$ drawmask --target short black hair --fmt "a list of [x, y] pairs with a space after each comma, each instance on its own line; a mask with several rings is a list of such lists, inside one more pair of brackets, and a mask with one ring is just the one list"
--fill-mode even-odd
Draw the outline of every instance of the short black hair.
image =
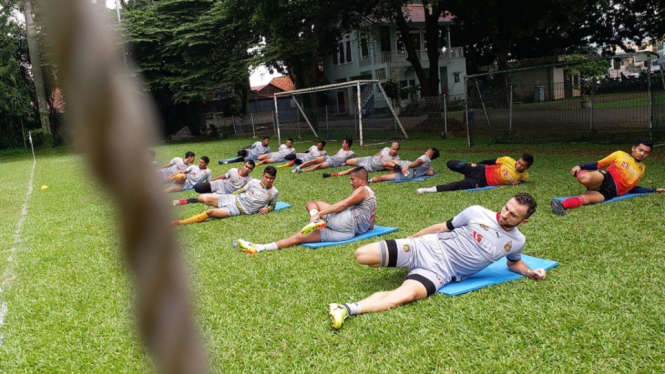
[[251, 164], [249, 165], [253, 168], [251, 169], [255, 168], [255, 163], [254, 161], [250, 159], [251, 160], [247, 160], [243, 163], [246, 164]]
[[285, 140], [290, 141], [293, 143], [295, 141], [291, 138], [289, 138]]
[[325, 140], [319, 140], [318, 139], [317, 144], [320, 143], [325, 147], [326, 143], [327, 144]]
[[207, 156], [203, 156], [202, 158], [201, 156], [201, 160], [202, 160], [207, 164], [211, 163], [210, 162], [210, 160]]
[[191, 151], [187, 151], [185, 154], [185, 157], [183, 158], [195, 157], [195, 153]]
[[522, 160], [528, 164], [528, 168], [529, 167], [533, 164], [534, 160], [533, 156], [530, 154], [524, 153], [521, 157]]
[[345, 140], [350, 148], [353, 143], [353, 138], [349, 137], [347, 137], [343, 139], [344, 142]]
[[652, 139], [646, 138], [644, 138], [639, 140], [633, 145], [637, 147], [641, 144], [646, 146], [650, 148], [651, 149], [653, 149], [654, 143]]
[[440, 157], [440, 153], [438, 149], [436, 147], [432, 147], [431, 149], [433, 152], [433, 156], [432, 154], [431, 160], [434, 160]]
[[362, 179], [367, 180], [368, 178], [368, 174], [367, 170], [363, 167], [357, 167], [353, 169], [352, 170], [350, 174], [356, 175]]
[[264, 136], [262, 140], [264, 140], [268, 139], [269, 141], [270, 137], [268, 136]]
[[276, 178], [277, 170], [275, 167], [271, 166], [267, 166], [264, 170], [264, 172], [262, 173], [266, 174], [266, 173]]
[[528, 218], [533, 214], [535, 213], [537, 205], [537, 203], [533, 197], [528, 193], [520, 193], [514, 196], [514, 197], [519, 204], [528, 207], [527, 213], [526, 214], [523, 218], [523, 219], [527, 219]]

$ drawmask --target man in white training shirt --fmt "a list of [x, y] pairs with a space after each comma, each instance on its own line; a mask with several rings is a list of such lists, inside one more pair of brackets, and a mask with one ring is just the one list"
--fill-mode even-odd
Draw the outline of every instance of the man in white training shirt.
[[325, 173], [321, 174], [323, 178], [343, 176], [350, 174], [354, 167], [363, 167], [369, 172], [374, 172], [384, 170], [384, 166], [383, 165], [392, 160], [401, 160], [398, 154], [400, 147], [400, 142], [393, 142], [390, 147], [385, 147], [379, 152], [372, 156], [357, 158], [353, 158], [346, 161], [342, 166], [352, 166], [352, 168], [341, 172], [331, 173], [332, 174]]
[[414, 179], [423, 176], [430, 176], [435, 174], [435, 173], [431, 165], [432, 161], [436, 159], [440, 156], [439, 149], [432, 147], [426, 153], [413, 162], [409, 161], [402, 161], [396, 160], [388, 161], [387, 164], [392, 164], [388, 168], [393, 168], [395, 172], [371, 178], [369, 182], [374, 183], [392, 180]]
[[[254, 170], [255, 164], [253, 160], [247, 160], [240, 169], [232, 168], [225, 174], [215, 178], [208, 182], [195, 186], [195, 191], [200, 194], [215, 194], [222, 195], [231, 194], [246, 186], [248, 182], [252, 180], [252, 176], [249, 174]], [[187, 199], [173, 200], [173, 206], [190, 204], [191, 203], [206, 203], [200, 195], [199, 197]], [[217, 206], [216, 204], [212, 206]]]
[[305, 162], [309, 161], [321, 156], [325, 156], [326, 152], [324, 149], [326, 142], [325, 140], [318, 140], [316, 145], [310, 147], [307, 152], [303, 153], [298, 153], [290, 155], [285, 156], [285, 160], [291, 160], [277, 167], [279, 168], [288, 167], [295, 165], [300, 165]]
[[267, 164], [285, 161], [287, 156], [291, 155], [295, 155], [295, 148], [293, 148], [293, 142], [294, 142], [292, 138], [288, 138], [285, 143], [279, 146], [278, 151], [258, 156], [258, 160], [259, 162], [255, 165], [259, 166], [265, 164]]
[[242, 239], [238, 239], [238, 244], [243, 251], [249, 254], [255, 254], [261, 251], [281, 249], [303, 243], [343, 241], [365, 233], [373, 228], [376, 209], [376, 198], [374, 192], [367, 184], [367, 171], [363, 168], [355, 168], [349, 177], [353, 191], [349, 197], [334, 204], [330, 204], [322, 201], [310, 201], [305, 205], [310, 215], [310, 223], [303, 227], [301, 231], [285, 239], [267, 244], [255, 244]]
[[198, 165], [192, 165], [183, 171], [172, 176], [167, 180], [176, 182], [173, 186], [166, 188], [164, 192], [167, 193], [185, 191], [194, 189], [194, 187], [210, 178], [212, 170], [208, 169], [209, 159], [207, 156], [203, 156], [199, 161]]
[[195, 159], [195, 155], [193, 151], [189, 151], [185, 153], [185, 158], [176, 157], [172, 159], [169, 163], [163, 166], [160, 170], [162, 177], [162, 181], [167, 181], [169, 177], [170, 177], [180, 172], [185, 170]]
[[524, 235], [518, 230], [517, 226], [526, 224], [536, 208], [536, 201], [527, 193], [520, 193], [510, 199], [498, 213], [479, 206], [472, 206], [464, 210], [449, 221], [431, 226], [405, 239], [390, 240], [378, 242], [361, 247], [355, 253], [356, 260], [361, 264], [373, 267], [397, 267], [410, 269], [409, 273], [400, 287], [391, 291], [375, 293], [366, 299], [353, 303], [328, 305], [331, 326], [338, 330], [349, 315], [381, 311], [426, 298], [448, 283], [461, 281], [478, 272], [499, 259], [506, 256], [508, 268], [514, 272], [538, 280], [545, 280], [547, 271], [541, 269], [531, 270], [520, 258], [525, 245]]
[[355, 153], [350, 149], [353, 142], [353, 138], [343, 138], [342, 147], [334, 156], [321, 156], [309, 161], [305, 162], [293, 169], [292, 173], [297, 173], [308, 172], [321, 169], [339, 167], [348, 160], [355, 157]]
[[278, 200], [278, 191], [273, 185], [277, 172], [274, 167], [268, 165], [265, 169], [261, 180], [253, 179], [249, 182], [244, 187], [229, 195], [209, 194], [203, 194], [198, 197], [198, 202], [216, 207], [216, 209], [210, 209], [202, 213], [183, 220], [171, 222], [174, 225], [181, 225], [202, 222], [210, 218], [224, 218], [242, 215], [247, 215], [256, 214], [263, 215], [267, 214], [275, 209]]

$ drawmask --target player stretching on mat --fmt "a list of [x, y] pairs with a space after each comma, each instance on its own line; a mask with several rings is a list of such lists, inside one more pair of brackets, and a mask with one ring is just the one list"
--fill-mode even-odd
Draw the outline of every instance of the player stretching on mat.
[[[250, 174], [255, 169], [255, 164], [253, 160], [249, 160], [244, 163], [242, 168], [232, 168], [225, 174], [212, 179], [210, 182], [201, 183], [195, 186], [195, 191], [201, 194], [205, 193], [226, 194], [231, 194], [245, 186], [252, 178]], [[183, 205], [188, 203], [190, 199], [188, 200], [174, 200], [172, 205]]]
[[310, 216], [310, 223], [303, 227], [300, 232], [288, 238], [267, 244], [255, 244], [242, 239], [238, 239], [238, 244], [243, 251], [249, 254], [255, 254], [261, 251], [281, 249], [303, 243], [343, 241], [365, 233], [373, 228], [376, 209], [376, 200], [374, 192], [367, 184], [367, 171], [361, 167], [353, 169], [350, 175], [350, 181], [353, 191], [349, 197], [332, 205], [321, 201], [311, 201], [305, 204]]
[[242, 149], [237, 152], [238, 158], [232, 159], [225, 161], [223, 160], [218, 162], [220, 165], [243, 161], [244, 160], [248, 160], [257, 161], [259, 156], [265, 154], [270, 153], [270, 149], [269, 145], [270, 139], [267, 135], [260, 142], [258, 141], [249, 146]]
[[[642, 162], [650, 153], [653, 147], [653, 141], [649, 139], [642, 139], [632, 146], [630, 155], [622, 151], [616, 151], [600, 161], [577, 165], [570, 170], [571, 174], [577, 178], [578, 182], [586, 187], [587, 191], [581, 195], [568, 198], [562, 202], [552, 200], [550, 205], [554, 213], [562, 216], [566, 214], [566, 210], [575, 208], [584, 205], [596, 204], [629, 193], [649, 193], [656, 192], [661, 193], [665, 192], [665, 188], [645, 188], [638, 185], [645, 172], [645, 166]], [[606, 170], [597, 170], [609, 166]]]
[[[393, 160], [399, 160], [400, 158], [398, 154], [400, 147], [400, 142], [393, 142], [390, 147], [385, 147], [379, 152], [372, 156], [357, 158], [351, 158], [341, 165], [345, 166], [360, 167], [364, 168], [369, 172], [374, 172], [384, 170], [384, 164]], [[350, 174], [353, 168], [340, 172], [330, 174], [326, 173], [322, 174], [323, 178], [343, 176]]]
[[320, 156], [326, 155], [326, 151], [324, 149], [326, 142], [325, 140], [318, 140], [316, 145], [311, 146], [306, 153], [297, 153], [294, 155], [288, 155], [284, 158], [289, 161], [279, 166], [279, 168], [288, 167], [295, 165], [300, 165], [304, 162], [312, 160]]
[[162, 167], [160, 171], [162, 175], [162, 180], [167, 181], [169, 177], [170, 177], [184, 170], [195, 160], [195, 156], [194, 152], [189, 151], [185, 153], [185, 158], [175, 157], [167, 164]]
[[198, 215], [193, 216], [187, 219], [178, 221], [173, 221], [172, 224], [179, 225], [202, 222], [211, 217], [218, 218], [223, 218], [244, 215], [258, 214], [264, 215], [274, 210], [277, 203], [278, 191], [273, 185], [277, 172], [273, 166], [267, 166], [263, 173], [262, 180], [254, 179], [248, 182], [244, 187], [229, 195], [211, 194], [202, 194], [194, 201], [187, 200], [188, 203], [200, 202], [218, 208], [216, 209], [210, 209]]
[[523, 154], [517, 161], [507, 156], [496, 159], [491, 159], [482, 161], [477, 164], [454, 160], [448, 161], [447, 167], [452, 171], [464, 174], [465, 178], [460, 181], [428, 188], [420, 188], [416, 190], [418, 194], [472, 189], [489, 186], [508, 185], [515, 185], [527, 180], [530, 177], [526, 170], [532, 165], [534, 160], [532, 155], [528, 154]]
[[288, 155], [295, 155], [295, 150], [293, 147], [293, 138], [288, 138], [284, 144], [280, 145], [277, 152], [275, 152], [258, 156], [259, 162], [255, 165], [259, 166], [265, 164], [267, 164], [285, 161]]
[[210, 160], [207, 156], [203, 156], [199, 161], [198, 165], [192, 165], [187, 167], [187, 169], [168, 178], [169, 181], [175, 182], [174, 186], [169, 187], [164, 190], [165, 193], [178, 192], [192, 189], [200, 183], [208, 179], [211, 175], [211, 170], [207, 168]]
[[342, 147], [334, 156], [321, 156], [309, 161], [305, 162], [293, 169], [292, 173], [297, 173], [308, 172], [320, 169], [339, 167], [346, 161], [356, 156], [350, 148], [353, 142], [353, 138], [343, 138]]
[[435, 173], [431, 166], [432, 161], [438, 158], [440, 154], [438, 149], [433, 147], [429, 149], [426, 153], [413, 162], [409, 161], [401, 161], [393, 160], [385, 162], [384, 164], [386, 168], [395, 170], [391, 173], [371, 178], [369, 182], [376, 183], [386, 181], [412, 179], [424, 176], [430, 176], [435, 174]]
[[529, 218], [535, 211], [537, 203], [528, 193], [521, 193], [510, 199], [498, 213], [479, 206], [470, 206], [448, 221], [428, 227], [405, 239], [390, 240], [373, 243], [359, 248], [355, 253], [356, 260], [361, 264], [373, 267], [397, 267], [411, 269], [401, 286], [391, 291], [378, 292], [359, 302], [343, 304], [330, 304], [328, 310], [332, 327], [338, 330], [349, 315], [382, 311], [425, 298], [433, 294], [447, 283], [461, 281], [476, 273], [505, 256], [509, 270], [533, 279], [544, 280], [547, 272], [543, 269], [531, 270], [521, 259], [521, 253], [525, 244], [525, 237], [516, 227], [527, 223]]

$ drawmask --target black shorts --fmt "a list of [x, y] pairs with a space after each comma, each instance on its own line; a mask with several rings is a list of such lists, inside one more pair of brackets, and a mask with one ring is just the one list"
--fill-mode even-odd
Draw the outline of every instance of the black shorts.
[[604, 170], [599, 172], [604, 175], [604, 178], [600, 188], [591, 190], [589, 191], [596, 191], [603, 195], [606, 201], [610, 200], [617, 196], [617, 191], [616, 184], [611, 175]]

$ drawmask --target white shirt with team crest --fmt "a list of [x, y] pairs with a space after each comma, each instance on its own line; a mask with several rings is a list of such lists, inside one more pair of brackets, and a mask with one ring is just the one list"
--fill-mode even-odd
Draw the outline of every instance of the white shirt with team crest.
[[244, 192], [237, 195], [237, 200], [245, 214], [255, 214], [262, 208], [268, 206], [276, 206], [278, 195], [278, 191], [273, 185], [270, 189], [266, 189], [261, 183], [262, 181], [258, 179], [253, 179], [247, 183], [244, 188]]
[[251, 145], [248, 153], [248, 157], [254, 159], [258, 158], [259, 155], [270, 153], [270, 147], [268, 146], [264, 146], [261, 141], [257, 141]]
[[345, 151], [342, 147], [335, 155], [331, 156], [331, 159], [337, 162], [342, 163], [346, 161], [351, 158], [355, 157], [355, 152], [351, 150]]
[[163, 175], [165, 179], [179, 172], [184, 170], [188, 167], [186, 163], [185, 165], [184, 159], [179, 157], [176, 157], [171, 160], [170, 165], [170, 166], [161, 169]]
[[502, 228], [498, 223], [499, 213], [490, 210], [480, 206], [471, 206], [452, 218], [453, 231], [436, 234], [444, 250], [445, 259], [458, 281], [465, 279], [504, 257], [512, 261], [518, 261], [521, 257], [521, 253], [525, 245], [525, 237], [516, 227], [509, 231]]
[[295, 153], [295, 148], [291, 147], [287, 147], [286, 144], [281, 144], [278, 149], [277, 152], [270, 153], [268, 157], [269, 159], [273, 159], [276, 162], [283, 161], [285, 156], [289, 155], [290, 154]]
[[422, 164], [409, 170], [413, 170], [414, 178], [416, 178], [427, 174], [428, 171], [432, 169], [431, 165], [432, 161], [430, 159], [427, 155], [423, 155], [418, 158], [418, 160], [422, 160], [423, 162]]
[[239, 168], [231, 168], [225, 175], [225, 179], [220, 179], [210, 182], [211, 188], [212, 193], [223, 194], [231, 194], [236, 191], [245, 186], [253, 178], [249, 174], [243, 178], [239, 173]]
[[306, 153], [297, 153], [295, 158], [299, 159], [304, 162], [307, 161], [311, 160], [317, 157], [326, 155], [326, 151], [324, 150], [319, 150], [317, 146], [315, 145], [314, 145], [310, 147]]
[[195, 186], [209, 178], [211, 175], [211, 170], [206, 168], [207, 169], [201, 169], [196, 165], [191, 165], [184, 171], [187, 171], [187, 178], [184, 184], [184, 189], [186, 190], [193, 189]]
[[371, 156], [370, 166], [372, 170], [378, 171], [383, 169], [382, 163], [386, 161], [393, 160], [400, 160], [399, 155], [393, 156], [390, 155], [390, 147], [384, 147], [379, 153], [379, 155], [375, 156]]

